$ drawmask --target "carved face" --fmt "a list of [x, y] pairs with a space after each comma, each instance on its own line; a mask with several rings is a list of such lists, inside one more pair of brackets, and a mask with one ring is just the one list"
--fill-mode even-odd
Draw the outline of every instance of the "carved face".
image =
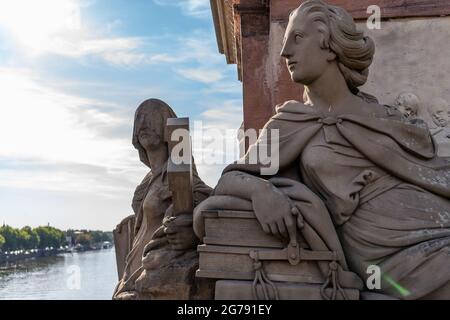
[[149, 151], [157, 149], [164, 144], [163, 129], [162, 123], [159, 123], [159, 117], [150, 117], [150, 114], [142, 114], [137, 119], [139, 127], [138, 128], [138, 140], [141, 145], [145, 150]]
[[396, 99], [395, 104], [395, 105], [400, 112], [406, 117], [414, 117], [418, 115], [419, 103], [419, 102], [418, 98], [414, 95], [410, 93], [405, 93], [407, 94], [402, 94]]
[[294, 11], [289, 20], [285, 35], [283, 47], [281, 54], [286, 60], [287, 66], [293, 81], [304, 85], [308, 85], [312, 83], [320, 77], [330, 65], [335, 56], [329, 49], [322, 49], [320, 43], [322, 35], [318, 30], [316, 23], [312, 21], [304, 14]]
[[437, 106], [432, 109], [432, 119], [435, 125], [436, 125], [440, 127], [445, 127], [450, 124], [450, 119], [449, 115], [450, 111], [446, 109], [449, 107], [445, 108], [444, 106]]
[[406, 104], [407, 105], [400, 105], [398, 108], [399, 111], [406, 117], [412, 117], [417, 116], [417, 109], [410, 105]]
[[435, 100], [430, 104], [428, 111], [434, 124], [435, 125], [439, 127], [445, 127], [449, 125], [450, 123], [450, 106], [447, 102], [446, 100], [439, 98]]

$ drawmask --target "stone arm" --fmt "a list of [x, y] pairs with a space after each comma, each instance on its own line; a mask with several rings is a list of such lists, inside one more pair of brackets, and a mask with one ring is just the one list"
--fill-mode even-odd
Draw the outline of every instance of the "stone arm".
[[194, 212], [194, 226], [197, 236], [202, 237], [204, 228], [203, 223], [202, 211], [210, 206], [213, 201], [217, 209], [232, 209], [233, 205], [237, 208], [243, 208], [238, 203], [240, 198], [245, 202], [251, 202], [251, 208], [254, 212], [264, 231], [279, 237], [289, 238], [295, 238], [296, 228], [296, 222], [293, 214], [296, 209], [291, 202], [288, 196], [282, 193], [274, 184], [267, 180], [245, 173], [238, 171], [232, 171], [223, 175], [219, 181], [214, 193], [214, 197], [210, 198], [196, 208]]

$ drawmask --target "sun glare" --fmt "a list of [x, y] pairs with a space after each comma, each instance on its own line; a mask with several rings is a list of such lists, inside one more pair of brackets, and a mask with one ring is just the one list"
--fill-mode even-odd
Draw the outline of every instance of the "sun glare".
[[27, 49], [32, 50], [31, 53], [36, 54], [46, 51], [52, 46], [52, 42], [65, 35], [76, 32], [80, 29], [80, 7], [79, 0], [41, 0], [37, 1], [23, 0], [16, 0], [12, 1], [2, 1], [0, 4], [0, 27], [5, 28], [13, 37], [17, 41]]

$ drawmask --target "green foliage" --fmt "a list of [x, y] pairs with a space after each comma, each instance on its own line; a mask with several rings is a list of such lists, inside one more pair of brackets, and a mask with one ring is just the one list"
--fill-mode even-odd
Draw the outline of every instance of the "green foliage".
[[3, 246], [3, 250], [7, 251], [16, 250], [20, 248], [19, 243], [20, 234], [18, 229], [13, 228], [9, 226], [4, 226], [0, 227], [0, 235], [2, 235], [5, 240], [5, 242]]
[[2, 249], [6, 241], [4, 237], [0, 234], [0, 249]]
[[66, 241], [64, 232], [58, 229], [48, 226], [44, 226], [46, 227], [39, 227], [34, 229], [35, 233], [36, 232], [40, 239], [38, 247], [40, 249], [51, 248], [49, 247], [58, 248], [66, 243]]
[[75, 244], [80, 244], [87, 247], [102, 243], [106, 241], [112, 242], [113, 237], [111, 232], [93, 231], [84, 230], [80, 231], [73, 230], [69, 230], [65, 232], [53, 227], [47, 226], [43, 226], [32, 229], [31, 227], [26, 226], [21, 229], [17, 229], [10, 226], [0, 227], [0, 248], [4, 251], [13, 251], [22, 249], [26, 250], [40, 248], [38, 249], [43, 249], [52, 247], [56, 249], [62, 246], [67, 245], [66, 236], [69, 236], [73, 238]]
[[30, 227], [26, 226], [26, 227], [22, 228], [19, 233], [20, 236], [19, 241], [19, 246], [23, 249], [34, 249], [38, 247], [40, 242], [40, 239], [38, 233]]
[[92, 238], [95, 244], [96, 243], [101, 243], [105, 241], [110, 241], [112, 240], [112, 236], [111, 238], [108, 233], [100, 231], [91, 231]]
[[75, 242], [76, 244], [80, 244], [84, 246], [89, 246], [94, 244], [92, 235], [88, 233], [81, 233], [76, 235]]
[[72, 236], [73, 236], [75, 240], [75, 244], [80, 244], [84, 246], [97, 246], [95, 245], [101, 244], [105, 241], [109, 241], [112, 242], [112, 233], [105, 232], [101, 231], [93, 231], [81, 230], [83, 231], [73, 232]]

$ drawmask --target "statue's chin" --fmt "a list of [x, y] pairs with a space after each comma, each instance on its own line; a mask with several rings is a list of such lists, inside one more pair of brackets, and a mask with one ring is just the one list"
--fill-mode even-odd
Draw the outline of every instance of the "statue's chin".
[[294, 73], [291, 73], [291, 80], [296, 83], [302, 85], [306, 85], [310, 84], [310, 81], [309, 81], [302, 76], [299, 75]]

